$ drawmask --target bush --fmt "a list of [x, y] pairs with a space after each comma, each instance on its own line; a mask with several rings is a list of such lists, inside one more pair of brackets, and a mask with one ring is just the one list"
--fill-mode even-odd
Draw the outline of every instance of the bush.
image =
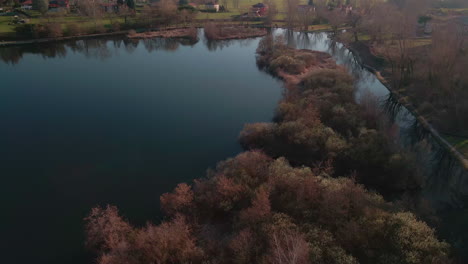
[[194, 186], [178, 185], [173, 193], [162, 195], [161, 200], [165, 210], [169, 210], [169, 217], [159, 225], [149, 224], [137, 229], [120, 217], [115, 207], [95, 208], [87, 218], [88, 245], [94, 245], [99, 251], [98, 264], [119, 263], [246, 263], [346, 264], [367, 263], [444, 263], [449, 249], [447, 244], [436, 239], [434, 231], [423, 222], [417, 220], [411, 213], [401, 212], [394, 206], [385, 202], [380, 196], [367, 191], [361, 186], [346, 178], [331, 178], [325, 175], [319, 176], [306, 167], [294, 168], [283, 158], [273, 159], [258, 151], [243, 152], [236, 157], [219, 163], [214, 171], [209, 172], [206, 177], [195, 180]]
[[57, 23], [49, 23], [45, 25], [45, 26], [47, 37], [54, 38], [58, 38], [63, 36], [63, 32], [61, 24]]
[[35, 25], [31, 24], [20, 24], [15, 27], [15, 32], [19, 35], [29, 37], [33, 37], [34, 35], [35, 29]]
[[218, 38], [221, 34], [221, 31], [219, 26], [213, 23], [207, 23], [206, 25], [205, 23], [204, 29], [205, 37], [208, 39], [214, 39]]
[[276, 71], [279, 69], [291, 74], [299, 74], [304, 71], [306, 64], [302, 61], [286, 55], [282, 55], [275, 59], [270, 63], [270, 70], [272, 71]]
[[83, 33], [83, 29], [78, 24], [74, 23], [71, 23], [67, 25], [66, 32], [68, 36], [78, 36], [82, 34]]
[[103, 24], [99, 23], [98, 24], [97, 23], [93, 29], [93, 33], [98, 34], [106, 33], [107, 31], [107, 30]]
[[121, 28], [121, 26], [119, 22], [117, 21], [112, 21], [111, 24], [111, 30], [114, 32], [116, 32], [120, 30]]

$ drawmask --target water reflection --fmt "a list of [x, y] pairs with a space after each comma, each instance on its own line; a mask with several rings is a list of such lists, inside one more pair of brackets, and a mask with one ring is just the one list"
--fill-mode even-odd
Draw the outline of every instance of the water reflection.
[[38, 54], [45, 58], [65, 57], [67, 53], [66, 47], [62, 44], [58, 43], [52, 43], [44, 46], [40, 45], [17, 46], [0, 48], [0, 60], [10, 64], [16, 64], [22, 59], [25, 54]]
[[255, 38], [245, 39], [222, 40], [210, 40], [206, 38], [203, 38], [203, 42], [207, 48], [208, 50], [213, 51], [221, 50], [230, 46], [234, 44], [239, 45], [239, 43], [241, 47], [245, 47], [251, 45], [251, 43], [257, 40]]
[[[283, 38], [286, 44], [292, 48], [316, 50], [328, 53], [335, 59], [337, 63], [343, 65], [355, 77], [357, 90], [355, 96], [357, 102], [366, 103], [366, 96], [375, 97], [380, 106], [378, 111], [396, 127], [399, 132], [399, 144], [404, 148], [410, 151], [417, 157], [424, 180], [422, 191], [416, 195], [414, 201], [423, 199], [430, 201], [433, 208], [437, 210], [437, 215], [442, 222], [440, 228], [443, 237], [451, 242], [462, 241], [456, 245], [459, 252], [466, 252], [467, 243], [462, 239], [468, 237], [468, 232], [455, 233], [453, 230], [465, 230], [463, 226], [468, 218], [467, 212], [468, 204], [468, 172], [462, 167], [460, 163], [418, 120], [376, 77], [373, 73], [363, 67], [359, 58], [352, 53], [345, 45], [333, 41], [327, 33], [300, 33], [287, 30], [276, 30], [273, 35]], [[447, 220], [446, 215], [450, 215], [451, 219], [455, 217], [462, 217], [463, 221], [454, 223]]]
[[[338, 63], [346, 67], [355, 78], [358, 89], [356, 96], [358, 103], [362, 94], [369, 92], [381, 102], [381, 110], [388, 118], [392, 122], [398, 125], [400, 132], [400, 139], [403, 146], [410, 148], [425, 140], [431, 144], [431, 151], [427, 153], [427, 160], [432, 160], [432, 170], [428, 170], [427, 184], [431, 185], [432, 179], [439, 177], [446, 177], [449, 171], [463, 174], [467, 180], [468, 175], [452, 157], [431, 135], [405, 107], [401, 105], [398, 101], [376, 77], [368, 71], [362, 68], [358, 58], [351, 53], [343, 44], [335, 42], [325, 33], [300, 33], [287, 30], [274, 30], [272, 34], [283, 37], [286, 43], [291, 47], [302, 49], [310, 49], [330, 53]], [[105, 38], [89, 39], [33, 45], [26, 45], [0, 48], [0, 60], [9, 64], [18, 64], [26, 54], [36, 54], [46, 58], [66, 57], [68, 53], [79, 53], [88, 58], [97, 58], [103, 60], [115, 55], [115, 53], [123, 50], [131, 55], [140, 44], [149, 52], [154, 52], [158, 50], [175, 51], [181, 46], [194, 46], [198, 40], [180, 39], [168, 39], [158, 38], [138, 40], [119, 37], [115, 38]], [[201, 29], [198, 34], [209, 51], [217, 51], [235, 44], [242, 46], [248, 46], [259, 39], [212, 41], [203, 38]], [[467, 182], [446, 191], [453, 193], [447, 195], [458, 197], [468, 194]], [[444, 205], [446, 199], [442, 198]], [[125, 49], [120, 49], [123, 45]], [[454, 202], [455, 206], [459, 202]]]
[[123, 45], [126, 52], [130, 54], [134, 52], [139, 45], [143, 45], [148, 52], [153, 52], [158, 50], [171, 51], [175, 51], [182, 46], [193, 46], [198, 43], [199, 39], [203, 39], [203, 42], [209, 51], [214, 51], [221, 50], [235, 44], [245, 48], [259, 39], [251, 38], [251, 39], [212, 41], [203, 37], [203, 32], [200, 30], [198, 39], [169, 38], [133, 39], [123, 38], [119, 37], [87, 39], [59, 42], [17, 46], [5, 47], [0, 48], [0, 60], [9, 64], [16, 64], [20, 62], [23, 57], [28, 54], [37, 54], [45, 58], [65, 57], [68, 52], [79, 53], [88, 58], [92, 58], [105, 59], [113, 56], [112, 51], [116, 52]]
[[[345, 66], [355, 78], [357, 87], [356, 98], [359, 103], [362, 96], [369, 92], [377, 98], [381, 105], [380, 110], [392, 122], [397, 126], [400, 132], [400, 145], [413, 152], [418, 158], [424, 178], [424, 184], [421, 196], [430, 201], [432, 206], [439, 211], [437, 215], [441, 220], [440, 230], [444, 238], [455, 245], [458, 251], [466, 255], [467, 242], [464, 242], [468, 236], [466, 228], [468, 201], [468, 172], [462, 167], [460, 163], [412, 114], [407, 108], [400, 104], [396, 98], [389, 91], [372, 73], [362, 67], [358, 58], [342, 44], [334, 42], [326, 33], [315, 33], [309, 34], [299, 33], [283, 30], [279, 30], [274, 34], [284, 37], [287, 44], [295, 48], [316, 50], [326, 52], [333, 56], [337, 63]], [[456, 218], [464, 219], [460, 221], [450, 221]], [[464, 230], [461, 232], [452, 232], [455, 230]]]
[[383, 101], [381, 107], [383, 111], [387, 116], [391, 122], [395, 122], [396, 121], [399, 114], [402, 110], [402, 106], [395, 97], [392, 93], [389, 93], [387, 97]]
[[[456, 214], [460, 208], [467, 208], [468, 202], [466, 198], [468, 194], [468, 173], [461, 167], [459, 163], [418, 121], [387, 89], [373, 74], [362, 68], [357, 57], [352, 54], [343, 44], [335, 42], [325, 33], [317, 33], [313, 34], [299, 33], [287, 30], [277, 30], [272, 33], [283, 37], [288, 45], [295, 48], [316, 50], [330, 53], [338, 63], [345, 66], [355, 78], [358, 89], [355, 97], [359, 103], [361, 95], [369, 92], [377, 98], [381, 104], [381, 111], [387, 116], [390, 121], [395, 123], [399, 127], [401, 145], [416, 150], [421, 167], [423, 167], [425, 180], [424, 193], [425, 198], [430, 199], [436, 207], [445, 209], [451, 215]], [[186, 39], [163, 39], [159, 38], [139, 40], [133, 40], [125, 38], [102, 38], [98, 39], [90, 39], [34, 45], [29, 45], [0, 48], [0, 60], [9, 64], [18, 64], [26, 54], [36, 54], [46, 58], [65, 57], [69, 53], [79, 53], [88, 58], [96, 58], [104, 60], [123, 50], [129, 54], [133, 53], [140, 44], [149, 52], [154, 52], [159, 50], [170, 51], [175, 51], [181, 46], [191, 46], [197, 43]], [[233, 45], [248, 46], [259, 39], [212, 41], [202, 38], [204, 44], [209, 51], [218, 51]], [[458, 237], [450, 237], [451, 242]], [[460, 226], [453, 226], [451, 230]]]
[[0, 60], [9, 64], [16, 64], [20, 62], [23, 57], [28, 54], [33, 54], [40, 55], [44, 58], [66, 57], [68, 52], [83, 54], [87, 58], [95, 58], [103, 60], [113, 56], [113, 52], [117, 52], [123, 44], [127, 53], [131, 54], [141, 43], [149, 53], [158, 50], [171, 51], [175, 51], [181, 46], [191, 46], [196, 45], [197, 41], [186, 39], [167, 39], [159, 38], [138, 40], [125, 38], [97, 38], [95, 39], [87, 39], [59, 42], [28, 45], [5, 47], [0, 48]]
[[[149, 219], [156, 221], [160, 218], [158, 197], [178, 184], [203, 175], [208, 167], [215, 166], [217, 161], [233, 156], [241, 150], [235, 139], [244, 123], [270, 121], [281, 93], [281, 86], [278, 81], [257, 70], [253, 58], [259, 39], [229, 42], [230, 47], [220, 52], [211, 52], [200, 42], [193, 47], [185, 47], [194, 43], [186, 40], [147, 39], [138, 41], [121, 38], [101, 38], [39, 45], [2, 48], [0, 103], [0, 119], [3, 125], [0, 131], [0, 175], [5, 175], [0, 192], [1, 207], [4, 212], [0, 221], [2, 240], [0, 246], [7, 254], [2, 255], [3, 263], [90, 263], [82, 249], [83, 217], [95, 205], [115, 204], [137, 225], [142, 225]], [[181, 160], [186, 161], [184, 166], [178, 166]], [[33, 218], [35, 225], [27, 224]]]

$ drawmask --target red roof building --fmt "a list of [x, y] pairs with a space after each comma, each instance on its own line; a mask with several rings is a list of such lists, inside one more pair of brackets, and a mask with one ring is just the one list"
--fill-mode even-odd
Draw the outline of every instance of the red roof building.
[[251, 12], [257, 16], [262, 17], [260, 16], [265, 16], [268, 12], [268, 5], [262, 3], [258, 3], [258, 4], [253, 5], [251, 9]]

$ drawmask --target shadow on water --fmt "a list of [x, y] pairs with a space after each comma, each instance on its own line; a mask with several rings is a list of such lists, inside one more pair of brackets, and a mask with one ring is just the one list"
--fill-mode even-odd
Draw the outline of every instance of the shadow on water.
[[402, 106], [395, 97], [392, 93], [389, 93], [387, 97], [383, 101], [381, 105], [382, 110], [386, 115], [393, 124], [396, 120], [399, 114], [402, 110]]
[[210, 40], [206, 38], [203, 37], [203, 42], [209, 51], [214, 51], [221, 50], [225, 48], [227, 48], [234, 44], [239, 45], [239, 43], [241, 47], [245, 46], [249, 46], [254, 40], [255, 42], [255, 38], [245, 39], [224, 40]]

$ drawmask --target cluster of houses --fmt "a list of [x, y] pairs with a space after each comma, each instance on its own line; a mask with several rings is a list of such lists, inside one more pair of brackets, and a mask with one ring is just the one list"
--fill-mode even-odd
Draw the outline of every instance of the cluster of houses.
[[[267, 15], [268, 11], [268, 5], [263, 3], [259, 3], [252, 5], [250, 11], [247, 15], [253, 17], [263, 17]], [[212, 1], [205, 3], [204, 8], [205, 10], [209, 11], [218, 12], [224, 8], [221, 6], [216, 2], [210, 2]], [[191, 3], [192, 7], [197, 8], [197, 6]]]
[[[53, 0], [49, 1], [49, 9], [52, 10], [66, 9], [68, 10], [70, 6], [69, 0]], [[25, 10], [29, 10], [33, 9], [33, 5], [32, 0], [23, 0], [25, 1], [20, 1], [21, 7], [21, 9]]]
[[[263, 17], [267, 15], [269, 8], [267, 4], [262, 3], [258, 3], [251, 6], [248, 16], [253, 17]], [[99, 6], [100, 6], [103, 12], [109, 12], [107, 13], [117, 12], [123, 7], [117, 3], [117, 0], [100, 0]], [[198, 8], [213, 12], [219, 12], [225, 9], [224, 7], [219, 5], [218, 1], [212, 1], [210, 0], [201, 6], [197, 6], [197, 5], [193, 3], [189, 3], [188, 5], [196, 9]], [[59, 11], [64, 9], [69, 11], [70, 5], [70, 0], [51, 0], [49, 3], [49, 11]], [[20, 0], [21, 9], [26, 10], [33, 10], [33, 5], [32, 0]], [[311, 8], [311, 5], [305, 5], [300, 7], [304, 10]], [[137, 2], [145, 2], [148, 0], [139, 0]]]
[[[103, 12], [118, 12], [121, 7], [122, 9], [122, 6], [118, 4], [116, 0], [99, 0], [98, 4]], [[70, 8], [70, 0], [50, 0], [49, 3], [49, 11], [54, 11], [69, 10]], [[33, 9], [33, 5], [32, 0], [20, 0], [21, 8], [21, 9], [26, 10], [31, 10]], [[139, 0], [136, 2], [146, 2], [146, 0]]]
[[[253, 5], [252, 5], [248, 13], [245, 14], [245, 16], [252, 17], [265, 17], [268, 13], [269, 8], [267, 4], [263, 3], [258, 3]], [[217, 1], [208, 0], [204, 5], [198, 6], [193, 3], [187, 4], [195, 9], [199, 8], [203, 10], [214, 12], [218, 12], [224, 10], [224, 7], [219, 5]], [[117, 0], [97, 0], [100, 2], [99, 4], [103, 12], [117, 12], [123, 7], [117, 3]], [[70, 0], [51, 0], [49, 3], [49, 10], [53, 10], [70, 9]], [[301, 13], [307, 13], [315, 11], [315, 6], [311, 0], [308, 5], [299, 5], [297, 10]], [[20, 0], [21, 8], [24, 10], [31, 10], [33, 7], [32, 0]], [[335, 7], [335, 8], [347, 13], [347, 14], [353, 12], [353, 7], [350, 5], [339, 5]], [[141, 4], [146, 2], [149, 0], [139, 0], [135, 1]]]

